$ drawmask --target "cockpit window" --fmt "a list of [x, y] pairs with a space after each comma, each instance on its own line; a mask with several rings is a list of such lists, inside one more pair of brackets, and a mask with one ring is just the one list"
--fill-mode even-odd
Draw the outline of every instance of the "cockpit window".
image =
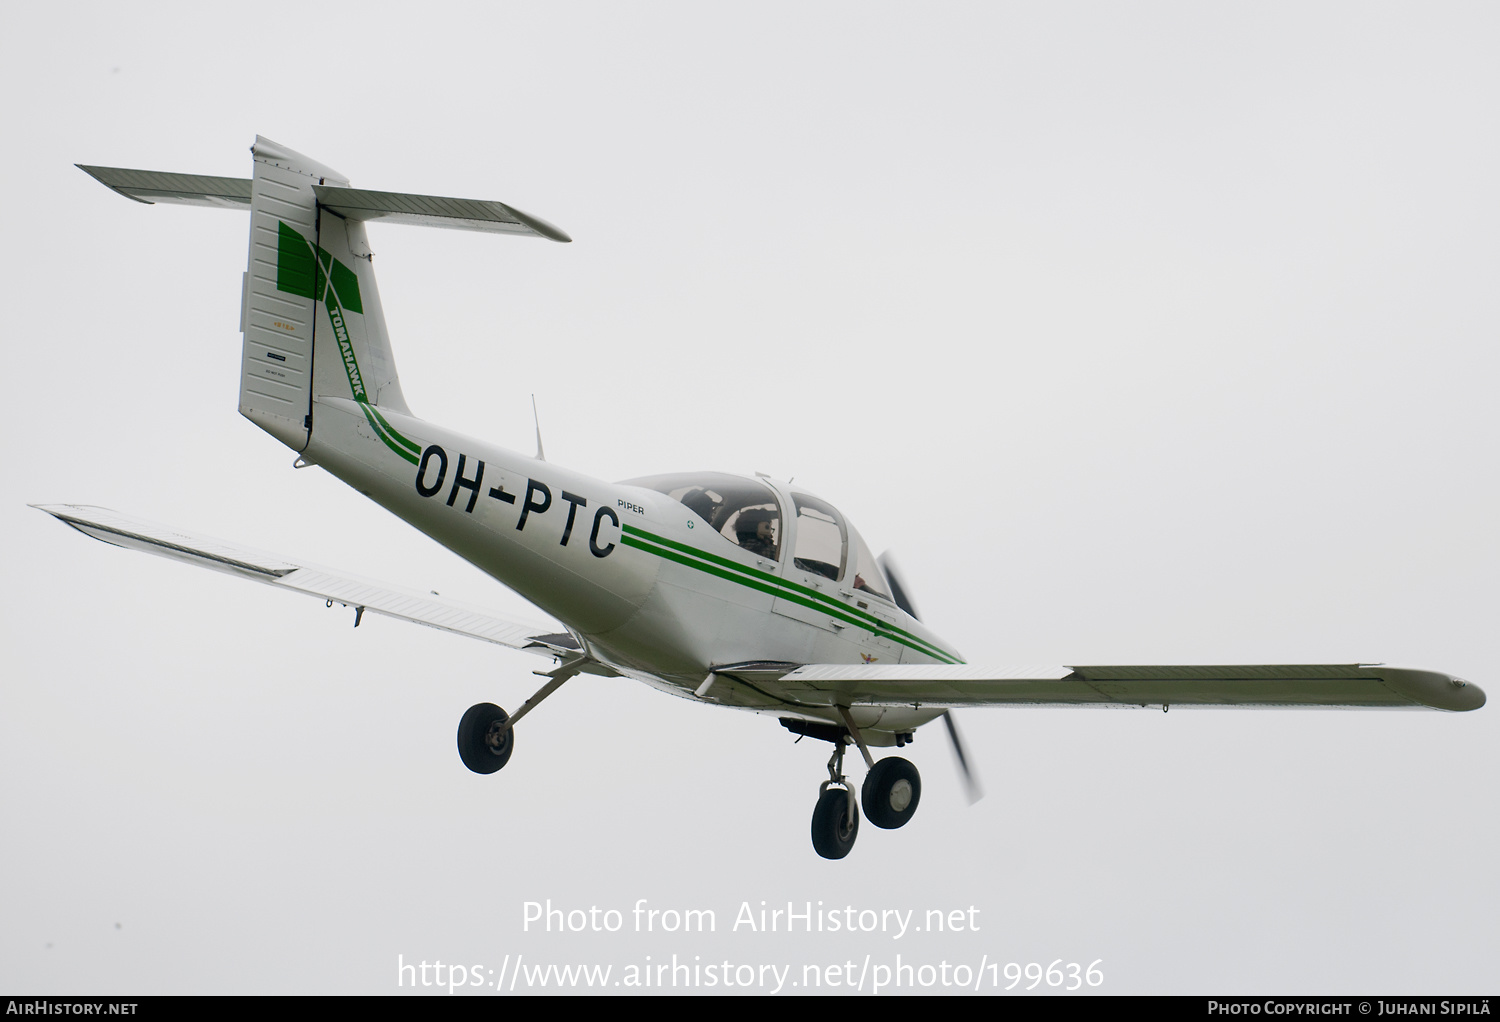
[[846, 533], [842, 518], [837, 510], [822, 500], [805, 494], [794, 493], [793, 498], [797, 512], [797, 524], [793, 565], [802, 570], [818, 574], [837, 582], [843, 575], [846, 547]]
[[774, 561], [779, 558], [781, 530], [780, 508], [774, 493], [770, 488], [753, 480], [721, 473], [681, 473], [625, 480], [623, 484], [638, 486], [662, 493], [680, 502], [730, 542], [755, 555]]
[[855, 571], [851, 585], [853, 589], [879, 597], [886, 600], [892, 599], [886, 591], [888, 587], [880, 566], [861, 537], [855, 533]]

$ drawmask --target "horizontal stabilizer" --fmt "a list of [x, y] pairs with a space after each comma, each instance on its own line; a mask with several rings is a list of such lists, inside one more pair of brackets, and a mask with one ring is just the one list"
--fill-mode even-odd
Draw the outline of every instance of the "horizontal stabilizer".
[[332, 602], [546, 656], [577, 656], [581, 647], [572, 636], [552, 628], [520, 623], [438, 596], [376, 582], [302, 562], [295, 562], [222, 540], [198, 536], [94, 506], [64, 505], [33, 505], [93, 538], [115, 545], [174, 559], [314, 596]]
[[537, 236], [560, 242], [570, 242], [571, 238], [555, 226], [500, 202], [387, 192], [322, 185], [313, 188], [320, 205], [350, 220], [359, 221], [380, 220], [388, 222], [486, 232]]
[[[320, 205], [351, 221], [381, 220], [393, 223], [541, 237], [558, 242], [571, 242], [571, 238], [556, 226], [498, 201], [478, 200], [369, 190], [317, 184], [312, 188]], [[221, 177], [78, 165], [80, 169], [111, 189], [135, 201], [150, 204], [161, 203], [249, 210], [252, 193], [252, 179]]]
[[252, 184], [251, 179], [220, 177], [80, 165], [79, 168], [108, 187], [132, 200], [148, 204], [161, 203], [250, 210]]

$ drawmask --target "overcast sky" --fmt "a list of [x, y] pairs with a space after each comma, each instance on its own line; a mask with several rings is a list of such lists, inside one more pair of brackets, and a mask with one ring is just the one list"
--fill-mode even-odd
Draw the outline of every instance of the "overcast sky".
[[[1500, 706], [1473, 713], [990, 710], [959, 715], [989, 795], [967, 807], [941, 729], [925, 728], [907, 754], [924, 771], [922, 809], [901, 832], [865, 828], [847, 860], [818, 859], [807, 833], [828, 746], [792, 738], [770, 718], [698, 706], [623, 680], [577, 678], [523, 723], [507, 770], [480, 778], [459, 764], [453, 730], [473, 701], [518, 705], [537, 686], [535, 657], [350, 611], [90, 541], [25, 504], [93, 503], [539, 620], [525, 603], [320, 470], [292, 471], [292, 454], [237, 415], [238, 305], [248, 223], [241, 213], [131, 204], [73, 169], [74, 162], [246, 177], [257, 132], [341, 170], [357, 186], [501, 200], [562, 226], [574, 244], [376, 225], [369, 231], [403, 386], [415, 414], [529, 452], [535, 393], [550, 460], [608, 479], [699, 468], [790, 477], [842, 508], [876, 550], [896, 549], [927, 622], [975, 663], [1402, 663], [1455, 672], [1499, 694], [1496, 431], [1500, 18], [1493, 4], [595, 4], [347, 5], [29, 5], [8, 13], [0, 47], [5, 116], [7, 422], [21, 441], [0, 481], [7, 555], [0, 718], [0, 991], [34, 993], [398, 993], [398, 961], [513, 970], [516, 961], [628, 968], [671, 961], [790, 968], [782, 993], [806, 990], [804, 967], [1098, 963], [1108, 993], [1492, 993], [1500, 941], [1495, 808]], [[742, 904], [967, 913], [965, 932], [766, 933], [733, 926]], [[622, 912], [620, 933], [525, 930], [527, 902]], [[715, 933], [636, 933], [632, 908], [713, 910]]]

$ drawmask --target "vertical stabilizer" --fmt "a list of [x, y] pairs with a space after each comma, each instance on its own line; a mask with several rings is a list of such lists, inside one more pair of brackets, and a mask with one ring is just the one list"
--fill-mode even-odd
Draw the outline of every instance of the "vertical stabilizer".
[[162, 203], [245, 210], [252, 214], [248, 267], [243, 284], [240, 327], [243, 339], [239, 412], [296, 451], [306, 451], [316, 426], [317, 399], [353, 401], [377, 438], [410, 463], [417, 464], [422, 449], [399, 434], [382, 415], [381, 409], [411, 415], [402, 394], [376, 285], [364, 225], [367, 220], [571, 241], [566, 233], [546, 221], [500, 202], [350, 188], [343, 175], [258, 135], [253, 147], [253, 178], [244, 179], [85, 165], [79, 168], [119, 194], [146, 205]]
[[351, 398], [363, 404], [407, 411], [397, 380], [362, 223], [347, 222], [335, 212], [320, 210], [313, 186], [348, 186], [343, 175], [259, 136], [254, 146], [249, 264], [246, 283], [240, 412], [294, 450], [305, 450], [313, 427], [313, 396], [324, 395]]

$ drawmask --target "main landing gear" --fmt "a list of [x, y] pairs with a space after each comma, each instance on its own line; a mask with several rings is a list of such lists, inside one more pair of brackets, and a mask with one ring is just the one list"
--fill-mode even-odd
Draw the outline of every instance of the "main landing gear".
[[457, 738], [459, 754], [465, 766], [475, 773], [488, 774], [496, 772], [506, 765], [514, 748], [514, 734], [509, 717], [502, 708], [490, 703], [479, 703], [466, 710], [459, 724]]
[[550, 680], [529, 699], [513, 717], [494, 704], [482, 703], [470, 707], [461, 718], [457, 734], [458, 751], [463, 764], [474, 773], [486, 774], [495, 773], [507, 764], [514, 748], [514, 724], [569, 679], [580, 672], [581, 658], [565, 662], [551, 672], [537, 672]]
[[[834, 751], [828, 763], [829, 780], [820, 784], [819, 797], [812, 816], [811, 837], [815, 851], [826, 859], [842, 859], [852, 849], [859, 830], [859, 818], [852, 786], [843, 774], [843, 756], [848, 743], [857, 744], [870, 767], [861, 791], [865, 818], [881, 829], [896, 829], [905, 825], [913, 816], [920, 800], [921, 786], [919, 773], [912, 763], [902, 757], [888, 757], [877, 762], [871, 757], [862, 737], [849, 720], [850, 730], [833, 735], [817, 733], [834, 744]], [[813, 734], [818, 732], [810, 728], [800, 733]]]
[[813, 813], [811, 828], [812, 843], [817, 853], [826, 859], [840, 859], [846, 856], [852, 848], [858, 833], [859, 820], [852, 788], [842, 774], [842, 762], [845, 747], [843, 741], [837, 741], [828, 765], [830, 779], [820, 785], [818, 800]]

